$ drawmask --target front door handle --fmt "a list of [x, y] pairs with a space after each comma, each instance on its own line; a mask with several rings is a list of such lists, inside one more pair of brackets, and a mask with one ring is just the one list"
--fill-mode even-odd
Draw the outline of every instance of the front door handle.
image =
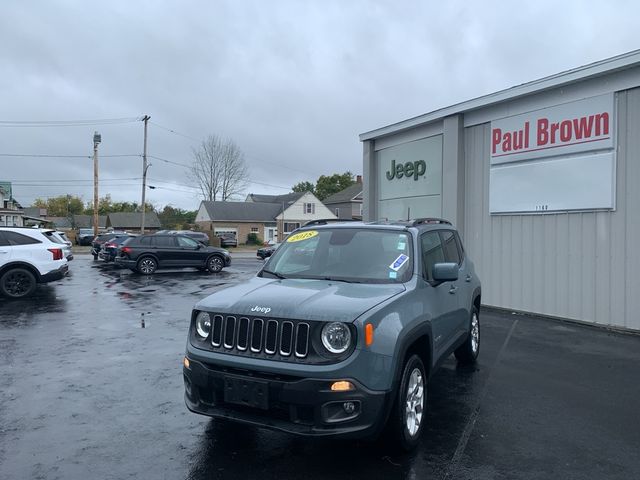
[[467, 274], [466, 278], [465, 279], [466, 282], [471, 282], [472, 278], [472, 275], [471, 274]]
[[451, 294], [455, 294], [458, 288], [457, 286], [453, 285], [450, 288], [449, 293]]

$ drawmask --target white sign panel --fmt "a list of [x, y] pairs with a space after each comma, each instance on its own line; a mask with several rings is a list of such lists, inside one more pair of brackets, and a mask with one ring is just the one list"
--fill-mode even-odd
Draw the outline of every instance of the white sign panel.
[[491, 122], [491, 165], [535, 159], [581, 152], [613, 148], [614, 97], [611, 93], [501, 119]]
[[505, 164], [491, 168], [490, 175], [490, 212], [495, 213], [541, 212], [600, 209], [605, 208], [615, 209], [615, 165], [613, 152], [581, 156], [572, 156], [559, 159], [549, 159], [513, 164]]
[[614, 97], [612, 93], [526, 113], [494, 121], [491, 125], [490, 152], [490, 213], [540, 213], [556, 211], [605, 209], [615, 209], [615, 124]]

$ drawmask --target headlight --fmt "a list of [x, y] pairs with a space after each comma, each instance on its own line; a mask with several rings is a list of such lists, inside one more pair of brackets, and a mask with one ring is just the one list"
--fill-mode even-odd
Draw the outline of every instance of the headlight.
[[211, 329], [211, 319], [208, 313], [204, 312], [199, 312], [196, 318], [195, 325], [198, 336], [202, 338], [205, 338], [209, 336]]
[[327, 323], [323, 328], [321, 336], [323, 345], [329, 352], [337, 354], [345, 352], [349, 348], [351, 341], [351, 334], [350, 330], [346, 324], [338, 322]]

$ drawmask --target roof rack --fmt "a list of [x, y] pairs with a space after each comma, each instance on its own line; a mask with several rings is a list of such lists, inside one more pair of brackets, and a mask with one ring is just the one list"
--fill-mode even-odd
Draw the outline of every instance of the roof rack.
[[329, 223], [351, 222], [359, 222], [362, 220], [352, 219], [334, 219], [328, 218], [330, 219], [322, 219], [312, 220], [304, 224], [303, 227], [305, 227], [315, 225], [325, 225]]
[[449, 221], [444, 219], [438, 218], [430, 218], [426, 217], [428, 218], [418, 218], [413, 220], [412, 222], [412, 226], [415, 226], [425, 224], [442, 224], [451, 225], [453, 224]]

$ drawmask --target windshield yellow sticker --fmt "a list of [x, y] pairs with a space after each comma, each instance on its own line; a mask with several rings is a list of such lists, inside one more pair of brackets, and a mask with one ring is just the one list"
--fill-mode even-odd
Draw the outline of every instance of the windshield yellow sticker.
[[307, 240], [314, 237], [318, 235], [318, 231], [304, 231], [288, 237], [286, 241], [289, 243], [302, 241]]

